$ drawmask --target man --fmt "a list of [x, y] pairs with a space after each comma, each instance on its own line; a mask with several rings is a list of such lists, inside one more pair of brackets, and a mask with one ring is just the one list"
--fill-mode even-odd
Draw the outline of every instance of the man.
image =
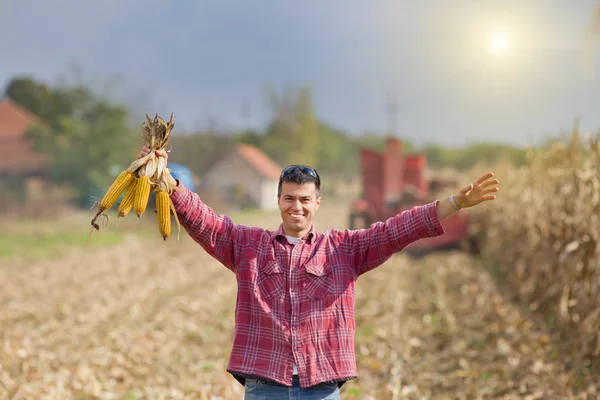
[[[355, 323], [354, 316], [355, 284], [359, 276], [381, 265], [394, 254], [418, 239], [444, 234], [440, 222], [459, 209], [474, 206], [482, 202], [495, 199], [498, 180], [491, 180], [493, 173], [485, 174], [450, 198], [417, 207], [363, 230], [331, 230], [326, 233], [317, 232], [313, 226], [313, 219], [321, 203], [319, 174], [310, 166], [294, 165], [284, 169], [280, 177], [277, 197], [282, 223], [276, 231], [236, 225], [226, 216], [218, 215], [194, 193], [179, 184], [183, 191], [173, 193], [171, 197], [181, 223], [191, 237], [211, 255], [234, 273], [238, 284], [234, 340], [227, 370], [245, 386], [245, 399], [339, 399], [339, 387], [346, 381], [357, 377], [354, 348]], [[144, 145], [138, 157], [148, 154], [149, 148]], [[165, 151], [157, 151], [157, 155], [167, 158]]]

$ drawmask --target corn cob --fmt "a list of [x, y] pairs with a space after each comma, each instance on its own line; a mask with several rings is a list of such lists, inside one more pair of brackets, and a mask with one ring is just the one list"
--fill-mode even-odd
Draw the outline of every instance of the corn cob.
[[138, 180], [136, 187], [134, 202], [133, 206], [138, 218], [145, 212], [147, 205], [149, 197], [151, 186], [148, 176], [141, 176]]
[[128, 188], [126, 193], [118, 208], [118, 218], [126, 217], [132, 208], [134, 202], [136, 191], [137, 181], [133, 180]]
[[156, 191], [156, 206], [158, 218], [159, 231], [165, 241], [169, 236], [171, 232], [171, 221], [170, 217], [171, 211], [171, 201], [169, 196], [167, 192], [162, 190]]
[[110, 209], [114, 203], [120, 196], [129, 186], [134, 179], [133, 173], [128, 170], [125, 170], [119, 175], [110, 187], [102, 199], [100, 203], [100, 212], [104, 210]]
[[[99, 218], [105, 222], [109, 219], [105, 211], [110, 208], [125, 190], [125, 195], [118, 209], [118, 218], [126, 217], [133, 207], [139, 219], [146, 210], [151, 190], [157, 192], [163, 191], [162, 205], [166, 204], [175, 217], [180, 231], [180, 225], [173, 204], [170, 200], [170, 194], [181, 189], [177, 187], [177, 183], [170, 174], [170, 172], [166, 167], [166, 159], [156, 156], [156, 150], [165, 150], [170, 143], [172, 130], [174, 126], [172, 113], [167, 122], [157, 114], [153, 120], [146, 113], [146, 121], [142, 126], [142, 136], [150, 151], [145, 155], [133, 161], [127, 169], [123, 171], [111, 186], [97, 207], [97, 211], [91, 223], [96, 230], [100, 230], [101, 226], [96, 222]], [[170, 233], [170, 220], [168, 226], [164, 225], [161, 229], [161, 233], [167, 233], [162, 237], [166, 240]], [[163, 200], [166, 194], [168, 201]]]

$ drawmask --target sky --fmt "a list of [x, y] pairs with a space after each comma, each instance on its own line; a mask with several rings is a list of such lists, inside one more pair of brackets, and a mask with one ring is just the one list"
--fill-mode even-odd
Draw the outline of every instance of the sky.
[[[224, 130], [248, 128], [263, 129], [272, 116], [264, 91], [268, 84], [279, 91], [288, 86], [310, 85], [318, 118], [334, 127], [356, 135], [366, 132], [387, 132], [419, 144], [434, 142], [455, 147], [483, 141], [531, 146], [546, 137], [570, 130], [578, 118], [583, 131], [600, 131], [600, 35], [592, 42], [587, 32], [598, 0], [371, 0], [307, 0], [300, 2], [273, 0], [234, 1], [222, 0], [105, 0], [101, 2], [74, 0], [2, 0], [0, 19], [0, 86], [17, 76], [29, 76], [51, 85], [61, 81], [85, 81], [101, 93], [126, 101], [143, 121], [143, 113], [175, 114], [176, 131], [186, 132], [211, 127]], [[388, 103], [397, 105], [396, 123], [389, 118]]]

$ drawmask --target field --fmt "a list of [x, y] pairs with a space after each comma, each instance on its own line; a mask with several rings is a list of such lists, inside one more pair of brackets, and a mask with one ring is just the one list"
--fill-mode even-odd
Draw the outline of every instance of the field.
[[[182, 233], [180, 241], [163, 242], [155, 228], [153, 215], [145, 215], [142, 220], [128, 219], [117, 227], [113, 219], [102, 237], [92, 236], [92, 245], [87, 247], [89, 214], [67, 218], [55, 229], [39, 223], [4, 223], [0, 267], [0, 399], [243, 399], [243, 389], [225, 370], [232, 337], [236, 287], [234, 276]], [[358, 379], [343, 386], [342, 399], [595, 399], [599, 384], [588, 365], [570, 365], [555, 338], [547, 332], [545, 325], [511, 302], [479, 260], [457, 251], [431, 255], [416, 260], [399, 253], [383, 266], [361, 278], [357, 288], [357, 335]], [[318, 230], [346, 226], [345, 205], [324, 203], [319, 212]], [[278, 214], [235, 214], [234, 221], [276, 229], [279, 222]], [[40, 239], [27, 244], [27, 251], [17, 243], [20, 236]], [[48, 244], [51, 240], [69, 245]]]

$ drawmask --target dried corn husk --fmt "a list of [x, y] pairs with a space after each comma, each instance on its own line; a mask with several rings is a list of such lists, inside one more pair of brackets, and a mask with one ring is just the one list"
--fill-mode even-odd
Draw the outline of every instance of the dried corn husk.
[[[156, 155], [156, 150], [165, 150], [170, 146], [171, 133], [174, 126], [172, 113], [168, 122], [157, 114], [153, 120], [146, 113], [146, 122], [142, 124], [141, 134], [142, 138], [148, 145], [150, 150], [147, 155], [133, 161], [129, 167], [123, 171], [111, 186], [97, 207], [96, 213], [90, 224], [97, 230], [101, 230], [97, 220], [102, 217], [107, 222], [107, 212], [123, 192], [129, 188], [135, 183], [135, 195], [133, 203], [133, 208], [139, 218], [144, 213], [148, 202], [150, 191], [161, 191], [166, 193], [170, 196], [173, 192], [179, 189], [175, 180], [166, 166], [166, 159]], [[177, 217], [172, 203], [169, 196], [169, 207]], [[128, 213], [120, 213], [121, 218]], [[179, 221], [177, 220], [179, 231], [180, 231]]]

